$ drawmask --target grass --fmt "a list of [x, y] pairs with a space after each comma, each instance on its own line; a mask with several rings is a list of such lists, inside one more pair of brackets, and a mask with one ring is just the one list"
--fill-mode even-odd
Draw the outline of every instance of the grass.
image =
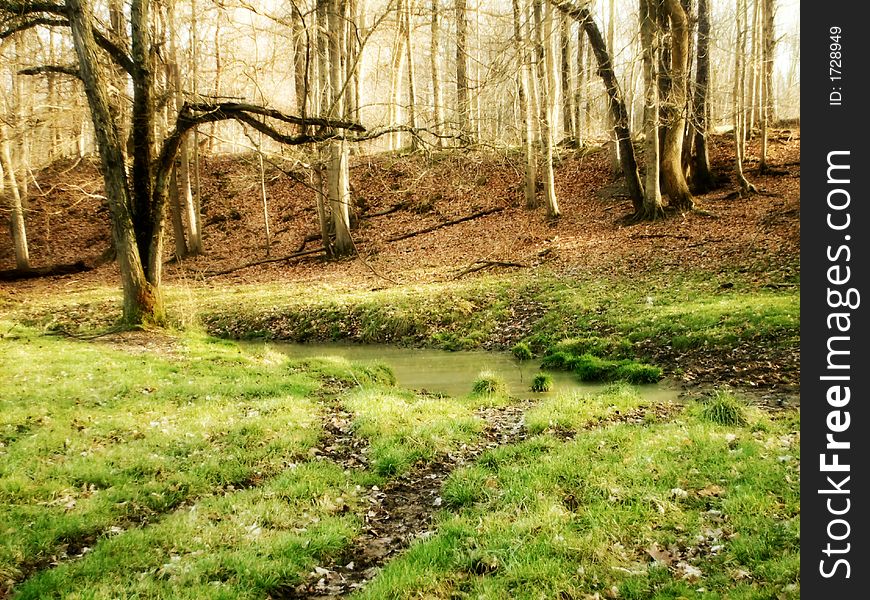
[[576, 355], [564, 350], [556, 350], [546, 355], [542, 363], [542, 368], [549, 369], [574, 371], [581, 381], [596, 382], [602, 382], [624, 381], [635, 384], [654, 383], [662, 379], [663, 373], [661, 368], [628, 359], [616, 360], [603, 359], [588, 353], [580, 355]]
[[625, 383], [618, 383], [608, 386], [603, 393], [579, 393], [561, 394], [556, 397], [547, 399], [532, 408], [526, 415], [526, 427], [532, 433], [541, 433], [547, 431], [575, 431], [592, 427], [603, 421], [641, 409], [649, 408], [649, 403], [645, 401], [634, 387]]
[[[640, 426], [616, 423], [590, 430], [565, 443], [548, 435], [535, 436], [520, 444], [491, 450], [472, 465], [455, 471], [443, 488], [447, 510], [441, 513], [435, 535], [417, 543], [393, 562], [360, 594], [360, 598], [504, 598], [615, 597], [641, 600], [672, 598], [799, 598], [799, 424], [791, 419], [767, 422], [767, 432], [748, 427], [727, 428], [712, 424], [688, 411], [674, 421]], [[570, 428], [601, 420], [613, 406], [635, 406], [639, 402], [626, 386], [616, 386], [597, 396], [576, 400], [558, 416]], [[528, 417], [529, 425], [540, 431], [566, 401], [562, 399]]]
[[481, 371], [473, 383], [471, 392], [473, 396], [502, 397], [507, 395], [507, 384], [501, 377], [490, 371]]
[[[365, 525], [366, 488], [477, 441], [485, 425], [475, 409], [512, 402], [497, 379], [483, 374], [468, 397], [450, 398], [401, 391], [385, 366], [328, 359], [290, 360], [267, 347], [253, 350], [203, 336], [304, 340], [343, 339], [433, 346], [451, 349], [493, 346], [538, 354], [551, 347], [547, 360], [640, 381], [655, 374], [636, 366], [648, 353], [670, 348], [682, 356], [694, 349], [721, 355], [736, 347], [753, 347], [761, 354], [798, 346], [799, 288], [763, 289], [751, 273], [670, 274], [622, 280], [541, 276], [475, 279], [376, 290], [320, 284], [197, 288], [167, 286], [169, 316], [180, 329], [161, 352], [144, 352], [44, 335], [45, 331], [93, 332], [110, 326], [119, 313], [116, 288], [26, 299], [0, 295], [0, 596], [11, 579], [17, 598], [262, 598], [279, 596], [317, 566], [345, 559], [348, 546]], [[544, 399], [525, 414], [526, 440], [493, 448], [447, 478], [432, 533], [391, 561], [357, 598], [546, 598], [594, 596], [628, 598], [799, 598], [799, 414], [789, 411], [774, 419], [723, 390], [682, 410], [651, 406], [627, 383], [615, 383], [599, 394], [570, 394]], [[344, 469], [321, 456], [323, 412], [334, 406], [351, 412], [354, 435], [367, 440], [368, 469]], [[535, 316], [504, 333], [516, 306], [536, 307]]]
[[700, 416], [710, 422], [725, 426], [734, 425], [739, 426], [746, 425], [747, 421], [745, 405], [738, 400], [731, 391], [720, 390], [716, 390], [712, 398], [707, 401], [701, 410]]
[[540, 393], [541, 392], [547, 392], [551, 390], [553, 386], [552, 377], [544, 373], [537, 373], [535, 376], [530, 387], [531, 391]]
[[[22, 597], [55, 596], [45, 590], [81, 589], [106, 586], [105, 598], [123, 588], [126, 571], [133, 569], [143, 587], [161, 586], [168, 557], [197, 551], [220, 554], [219, 562], [260, 564], [257, 547], [243, 547], [244, 526], [256, 525], [266, 546], [316, 543], [283, 568], [295, 573], [312, 562], [322, 548], [333, 548], [351, 536], [358, 524], [353, 517], [332, 514], [325, 496], [350, 498], [359, 477], [310, 460], [310, 452], [320, 439], [320, 408], [315, 400], [326, 385], [335, 388], [391, 379], [382, 368], [336, 361], [289, 361], [273, 352], [243, 353], [235, 344], [193, 336], [179, 338], [171, 356], [127, 353], [102, 345], [46, 337], [19, 327], [14, 338], [0, 338], [0, 563], [1, 581], [18, 581], [56, 561], [86, 552], [84, 559], [61, 568], [44, 571], [21, 588]], [[325, 537], [322, 541], [299, 534], [308, 522]], [[287, 491], [299, 495], [293, 506], [276, 503]], [[203, 556], [196, 564], [218, 560]], [[108, 569], [104, 582], [98, 574]]]
[[[796, 348], [799, 342], [799, 287], [766, 288], [756, 272], [726, 272], [650, 273], [631, 278], [589, 277], [575, 279], [543, 273], [528, 276], [484, 277], [439, 283], [397, 286], [379, 290], [342, 285], [305, 283], [195, 287], [166, 285], [168, 316], [180, 327], [194, 323], [217, 337], [279, 339], [295, 341], [344, 340], [428, 346], [454, 350], [495, 346], [507, 349], [523, 343], [533, 355], [560, 344], [556, 351], [621, 359], [651, 359], [653, 353], [701, 350], [719, 355], [741, 346], [757, 349], [760, 355], [780, 349]], [[63, 328], [76, 331], [110, 326], [120, 313], [116, 289], [102, 288], [55, 297], [29, 298], [25, 304], [11, 295], [0, 302], [14, 319], [41, 328]], [[518, 306], [537, 307], [537, 316], [521, 325], [519, 338], [503, 334]], [[720, 286], [722, 280], [734, 285], [726, 289]]]
[[524, 361], [529, 360], [533, 358], [533, 354], [528, 344], [524, 342], [519, 342], [511, 348], [512, 355], [519, 360]]
[[375, 387], [354, 389], [342, 397], [342, 404], [355, 416], [354, 425], [355, 433], [370, 441], [370, 458], [373, 470], [380, 475], [389, 476], [404, 472], [419, 460], [431, 459], [437, 454], [453, 450], [463, 443], [470, 442], [483, 427], [481, 420], [475, 416], [469, 404], [460, 400], [435, 396], [419, 396], [402, 390]]

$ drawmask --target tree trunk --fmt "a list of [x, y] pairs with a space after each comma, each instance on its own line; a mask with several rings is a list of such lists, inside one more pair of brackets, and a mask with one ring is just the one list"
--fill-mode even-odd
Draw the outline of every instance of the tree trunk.
[[467, 0], [456, 0], [454, 5], [456, 22], [456, 72], [457, 106], [459, 125], [459, 136], [466, 137], [471, 134], [469, 94], [467, 75], [467, 21], [466, 16]]
[[[614, 54], [615, 32], [615, 0], [609, 0], [608, 9], [607, 40], [606, 38], [607, 48], [607, 52], [612, 61]], [[619, 142], [615, 135], [608, 144], [611, 170], [614, 177], [619, 177], [621, 169], [621, 162]], [[609, 114], [610, 127], [613, 131], [614, 125], [613, 116]]]
[[[536, 44], [543, 49], [542, 61], [538, 63], [538, 77], [540, 81], [539, 86], [541, 90], [540, 113], [541, 140], [543, 145], [544, 157], [544, 188], [545, 204], [548, 216], [552, 218], [561, 216], [555, 191], [553, 164], [554, 155], [553, 146], [553, 134], [551, 129], [554, 125], [553, 114], [556, 100], [554, 92], [556, 61], [554, 54], [554, 45], [552, 21], [552, 11], [547, 4], [547, 9], [540, 19], [536, 19]], [[542, 10], [542, 0], [533, 0], [536, 13]]]
[[563, 136], [571, 139], [574, 128], [573, 123], [574, 114], [573, 103], [574, 97], [570, 90], [571, 71], [570, 66], [570, 56], [571, 52], [570, 35], [570, 24], [566, 15], [560, 13], [559, 20], [560, 76], [561, 74]]
[[768, 143], [770, 123], [772, 119], [773, 105], [773, 70], [775, 43], [775, 16], [776, 4], [775, 0], [764, 0], [763, 9], [762, 85], [761, 104], [761, 148], [759, 169], [763, 174], [769, 170], [768, 158]]
[[[112, 218], [112, 229], [115, 247], [120, 269], [124, 296], [123, 317], [127, 323], [139, 323], [163, 320], [163, 308], [159, 290], [159, 278], [156, 282], [147, 278], [140, 257], [134, 226], [133, 210], [128, 184], [121, 139], [110, 109], [106, 81], [100, 67], [100, 59], [91, 24], [91, 12], [86, 0], [65, 0], [72, 34], [73, 43], [78, 59], [80, 72], [89, 105], [102, 167], [106, 195]], [[141, 12], [141, 2], [136, 2], [138, 8]]]
[[585, 105], [586, 69], [584, 58], [585, 46], [585, 30], [581, 24], [577, 29], [576, 58], [576, 81], [574, 94], [575, 98], [574, 103], [575, 114], [574, 123], [575, 128], [573, 133], [578, 148], [583, 146], [584, 140], [584, 133], [589, 133], [584, 126], [585, 122], [584, 115], [586, 111]]
[[[393, 48], [391, 76], [390, 125], [400, 125], [402, 120], [402, 74], [405, 60], [408, 54], [405, 50], [405, 43], [406, 37], [404, 29], [404, 17], [400, 1], [396, 10], [398, 23], [395, 41]], [[389, 133], [390, 150], [400, 150], [403, 144], [403, 133], [397, 131]]]
[[521, 26], [519, 0], [512, 0], [514, 31], [514, 42], [520, 63], [520, 103], [524, 119], [524, 144], [526, 161], [524, 190], [526, 207], [530, 209], [536, 208], [537, 204], [536, 186], [537, 176], [537, 167], [534, 144], [535, 140], [535, 116], [533, 96], [530, 86], [531, 72], [529, 65], [529, 56]]
[[670, 21], [671, 44], [670, 61], [670, 93], [666, 104], [667, 124], [661, 159], [661, 172], [663, 187], [670, 200], [669, 204], [681, 210], [691, 210], [695, 205], [686, 180], [682, 162], [682, 150], [686, 120], [685, 114], [687, 103], [688, 28], [687, 16], [679, 0], [664, 0], [662, 8]]
[[750, 194], [756, 190], [755, 186], [746, 179], [743, 169], [744, 152], [746, 140], [745, 71], [745, 40], [747, 32], [747, 11], [746, 0], [736, 0], [737, 14], [736, 19], [737, 23], [735, 57], [733, 97], [734, 132], [735, 142], [735, 170], [741, 196]]
[[[411, 4], [413, 0], [404, 0], [404, 6], [403, 13], [405, 42], [408, 82], [408, 124], [413, 130], [417, 130], [416, 101], [416, 91], [415, 72], [413, 60], [412, 31], [412, 24], [411, 20], [412, 10]], [[415, 152], [418, 148], [418, 144], [416, 135], [411, 135], [411, 150]]]
[[643, 220], [653, 220], [664, 215], [659, 182], [659, 143], [658, 136], [659, 92], [657, 68], [658, 64], [658, 42], [656, 10], [656, 0], [640, 0], [639, 7], [640, 30], [643, 58], [644, 92], [644, 130], [645, 134], [644, 149], [645, 174], [643, 202], [640, 210], [636, 212], [635, 218]]
[[0, 125], [0, 166], [8, 179], [7, 194], [11, 220], [11, 232], [17, 269], [24, 270], [30, 269], [30, 263], [21, 193], [10, 154], [6, 125]]
[[[183, 185], [187, 181], [184, 201], [188, 218], [188, 253], [193, 256], [201, 254], [204, 250], [202, 235], [201, 202], [201, 187], [199, 145], [199, 131], [196, 127], [193, 132], [193, 141], [192, 148], [187, 136], [182, 140], [179, 152], [179, 176]], [[199, 45], [199, 32], [197, 14], [197, 4], [194, 0], [192, 6], [191, 37], [191, 83], [194, 96], [198, 95]], [[190, 162], [193, 162], [193, 177], [191, 177]]]
[[[336, 256], [348, 256], [356, 253], [350, 233], [350, 221], [349, 212], [351, 199], [349, 185], [348, 147], [343, 137], [330, 142], [330, 159], [327, 167], [329, 194], [336, 236], [334, 249]], [[345, 18], [342, 9], [344, 5], [343, 0], [330, 0], [328, 23], [329, 68], [331, 93], [330, 97], [331, 116], [338, 118], [344, 117], [344, 106], [342, 88], [342, 57], [344, 50], [342, 42], [344, 38]]]
[[439, 11], [439, 0], [431, 0], [431, 29], [430, 62], [432, 85], [434, 116], [435, 121], [433, 129], [436, 135], [436, 144], [439, 148], [443, 146], [443, 140], [440, 136], [443, 134], [443, 128], [445, 119], [444, 112], [444, 102], [441, 78], [441, 61], [439, 60], [440, 38]]
[[695, 125], [695, 152], [693, 158], [693, 183], [697, 193], [703, 193], [712, 189], [715, 183], [710, 164], [708, 144], [708, 136], [710, 107], [708, 102], [710, 65], [709, 54], [710, 19], [708, 0], [698, 0], [697, 64], [694, 97]]
[[297, 7], [293, 4], [291, 19], [293, 35], [294, 63], [294, 87], [297, 111], [302, 118], [306, 118], [308, 105], [308, 86], [309, 40], [306, 32], [302, 15]]
[[619, 143], [622, 172], [625, 177], [629, 195], [632, 199], [635, 213], [640, 213], [643, 205], [643, 189], [641, 184], [629, 127], [629, 118], [619, 83], [615, 75], [611, 59], [607, 51], [606, 45], [601, 33], [587, 8], [578, 8], [567, 0], [549, 0], [554, 6], [579, 21], [585, 30], [589, 43], [598, 63], [598, 69], [607, 93], [609, 110], [613, 120], [616, 137]]

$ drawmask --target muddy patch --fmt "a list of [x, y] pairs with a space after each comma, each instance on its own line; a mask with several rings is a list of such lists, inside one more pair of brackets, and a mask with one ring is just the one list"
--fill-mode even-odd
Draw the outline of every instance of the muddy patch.
[[[364, 515], [364, 531], [341, 557], [331, 564], [316, 567], [300, 585], [278, 587], [269, 594], [271, 598], [327, 600], [343, 597], [361, 588], [376, 575], [382, 566], [414, 541], [433, 535], [433, 518], [442, 505], [441, 488], [447, 477], [456, 469], [473, 461], [487, 450], [522, 441], [528, 436], [524, 424], [524, 414], [533, 403], [526, 401], [506, 407], [489, 407], [478, 409], [477, 414], [487, 426], [474, 444], [464, 445], [453, 452], [439, 456], [432, 460], [419, 462], [408, 472], [391, 480], [382, 487], [373, 486], [365, 498], [368, 506]], [[323, 456], [348, 467], [366, 465], [366, 445], [353, 437], [350, 428], [350, 415], [339, 409], [325, 420], [327, 433]]]

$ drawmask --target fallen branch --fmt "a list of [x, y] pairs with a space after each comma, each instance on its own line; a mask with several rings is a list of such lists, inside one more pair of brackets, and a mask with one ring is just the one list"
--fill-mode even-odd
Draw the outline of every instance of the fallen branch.
[[416, 231], [389, 238], [385, 241], [390, 242], [394, 242], [403, 240], [437, 230], [446, 227], [475, 219], [492, 214], [504, 211], [505, 207], [501, 207], [477, 212], [470, 215]]
[[69, 264], [60, 264], [43, 267], [27, 269], [13, 269], [0, 271], [0, 281], [12, 281], [50, 276], [56, 276], [73, 274], [92, 270], [92, 268], [81, 261]]
[[629, 237], [633, 239], [638, 239], [667, 238], [684, 239], [688, 239], [691, 237], [687, 235], [665, 234], [635, 234]]
[[265, 264], [294, 260], [306, 256], [324, 252], [323, 247], [299, 252], [288, 255], [282, 257], [265, 259], [255, 261], [220, 271], [205, 272], [204, 276], [216, 276], [228, 274], [240, 270]]
[[528, 265], [513, 262], [505, 261], [478, 260], [473, 263], [452, 277], [454, 280], [471, 273], [494, 267], [503, 267], [528, 268]]

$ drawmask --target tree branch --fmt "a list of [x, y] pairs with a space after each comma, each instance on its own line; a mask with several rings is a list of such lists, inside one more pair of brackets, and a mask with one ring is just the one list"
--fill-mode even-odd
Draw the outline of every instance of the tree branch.
[[[25, 15], [44, 13], [65, 17], [66, 13], [65, 7], [43, 2], [29, 2], [25, 3], [6, 3], [0, 6], [0, 14], [9, 14], [19, 18]], [[96, 43], [128, 74], [132, 74], [134, 66], [133, 62], [125, 48], [111, 40], [103, 33], [94, 28], [94, 35]], [[54, 18], [43, 16], [37, 16], [12, 25], [0, 32], [0, 40], [3, 40], [21, 31], [40, 26], [51, 27], [69, 27], [71, 23], [65, 18]]]
[[304, 127], [309, 126], [315, 126], [342, 129], [357, 132], [366, 132], [365, 128], [357, 123], [314, 117], [299, 117], [285, 114], [277, 110], [262, 106], [235, 102], [211, 103], [188, 103], [189, 110], [203, 112], [221, 111], [228, 114], [243, 113], [251, 113], [273, 118], [280, 121]]
[[68, 75], [81, 80], [81, 74], [76, 66], [52, 65], [42, 65], [23, 69], [17, 72], [21, 75], [27, 75], [31, 76], [49, 73], [59, 73]]

